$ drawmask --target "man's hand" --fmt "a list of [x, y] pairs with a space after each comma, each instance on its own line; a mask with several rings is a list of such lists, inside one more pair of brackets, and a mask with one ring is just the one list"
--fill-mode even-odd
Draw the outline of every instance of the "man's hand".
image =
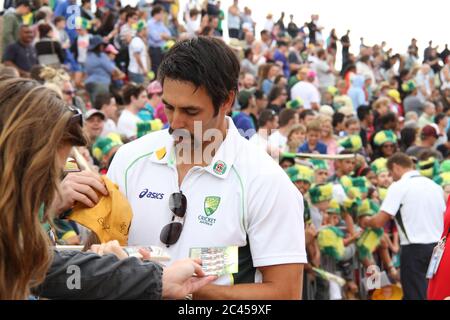
[[200, 266], [200, 260], [185, 259], [177, 261], [169, 267], [164, 268], [162, 280], [162, 297], [172, 299], [184, 299], [187, 295], [195, 292], [202, 287], [218, 278], [215, 276], [206, 276]]
[[117, 240], [113, 240], [106, 243], [104, 243], [100, 245], [96, 244], [92, 245], [89, 251], [93, 252], [101, 256], [108, 254], [114, 254], [120, 260], [128, 258], [128, 254], [124, 251]]
[[73, 208], [76, 202], [80, 202], [88, 207], [93, 207], [98, 203], [99, 199], [97, 191], [106, 196], [109, 194], [101, 178], [97, 175], [88, 171], [81, 171], [81, 172], [68, 173], [61, 183], [61, 195], [57, 196], [52, 206], [56, 211], [58, 215], [69, 209]]

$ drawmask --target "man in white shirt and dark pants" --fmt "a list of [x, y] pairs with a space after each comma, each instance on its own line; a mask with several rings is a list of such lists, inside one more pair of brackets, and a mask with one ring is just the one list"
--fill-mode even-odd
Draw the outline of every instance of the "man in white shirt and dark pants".
[[426, 273], [434, 247], [439, 240], [443, 231], [443, 220], [446, 207], [442, 188], [431, 180], [419, 174], [414, 168], [414, 163], [405, 153], [397, 153], [388, 159], [387, 166], [395, 182], [389, 188], [385, 199], [378, 214], [370, 218], [364, 218], [361, 224], [366, 227], [383, 227], [390, 219], [395, 218], [399, 230], [401, 249], [400, 261], [401, 269], [401, 282], [404, 294], [404, 300], [425, 300], [427, 287]]

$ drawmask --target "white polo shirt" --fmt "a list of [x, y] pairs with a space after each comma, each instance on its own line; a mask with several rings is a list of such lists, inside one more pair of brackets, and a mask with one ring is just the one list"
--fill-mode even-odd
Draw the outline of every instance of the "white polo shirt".
[[[446, 209], [446, 205], [444, 201], [443, 191], [441, 187], [431, 180], [423, 176], [418, 172], [413, 170], [404, 174], [400, 180], [392, 184], [388, 189], [386, 197], [383, 202], [380, 210], [385, 212], [395, 217], [400, 209], [401, 223], [396, 217], [396, 222], [399, 232], [401, 245], [416, 244], [428, 244], [438, 242], [442, 234], [444, 225], [444, 214]], [[403, 228], [406, 232], [407, 238], [404, 233]]]
[[306, 259], [303, 218], [303, 199], [300, 193], [290, 181], [284, 172], [267, 153], [240, 136], [231, 119], [227, 117], [228, 129], [227, 136], [216, 153], [210, 165], [206, 167], [195, 166], [188, 171], [179, 189], [172, 136], [165, 130], [151, 133], [120, 148], [115, 156], [108, 173], [109, 178], [119, 185], [120, 189], [127, 197], [133, 209], [133, 217], [129, 234], [129, 245], [156, 245], [166, 247], [160, 240], [161, 229], [171, 221], [173, 215], [168, 206], [170, 194], [181, 190], [187, 198], [187, 211], [185, 217], [184, 226], [178, 241], [167, 249], [172, 258], [169, 264], [178, 259], [187, 258], [191, 247], [206, 247], [239, 245], [239, 272], [232, 277], [221, 277], [215, 282], [219, 284], [228, 284], [260, 281], [260, 275], [254, 267], [293, 263], [306, 263]]

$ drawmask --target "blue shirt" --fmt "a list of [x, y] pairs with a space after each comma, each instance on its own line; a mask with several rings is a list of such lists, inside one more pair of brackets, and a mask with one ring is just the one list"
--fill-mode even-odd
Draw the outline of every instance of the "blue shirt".
[[270, 93], [271, 90], [273, 85], [273, 81], [269, 80], [270, 79], [265, 79], [262, 84], [262, 90], [266, 96]]
[[275, 62], [279, 61], [282, 62], [283, 66], [283, 72], [285, 77], [288, 78], [290, 75], [289, 64], [287, 58], [283, 53], [278, 50], [276, 50], [273, 57]]
[[236, 127], [241, 135], [247, 139], [251, 138], [252, 135], [256, 133], [255, 125], [251, 116], [243, 112], [239, 112], [239, 113], [232, 117], [232, 119]]
[[76, 3], [76, 1], [60, 0], [55, 6], [54, 13], [54, 17], [58, 16], [62, 16], [67, 20], [67, 24], [65, 29], [69, 36], [71, 43], [73, 43], [77, 35], [76, 28], [72, 25], [75, 21], [75, 18], [81, 16], [80, 7]]
[[109, 85], [111, 82], [111, 76], [115, 68], [113, 61], [111, 61], [107, 55], [103, 53], [101, 53], [98, 55], [92, 52], [88, 52], [88, 53], [85, 65], [85, 70], [87, 77], [84, 83], [92, 83], [94, 82]]
[[298, 152], [303, 153], [314, 153], [312, 152], [317, 151], [321, 154], [327, 154], [327, 147], [324, 143], [320, 142], [318, 142], [315, 149], [314, 150], [310, 150], [309, 147], [307, 140], [304, 144], [299, 147]]
[[165, 44], [165, 40], [162, 39], [161, 36], [162, 33], [171, 34], [169, 29], [166, 27], [162, 21], [155, 21], [154, 19], [150, 19], [147, 24], [148, 36], [148, 46], [151, 47], [161, 47]]

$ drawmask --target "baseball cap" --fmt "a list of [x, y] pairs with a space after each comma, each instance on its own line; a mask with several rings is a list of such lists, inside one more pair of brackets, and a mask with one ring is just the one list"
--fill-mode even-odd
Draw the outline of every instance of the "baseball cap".
[[161, 84], [157, 81], [156, 80], [152, 82], [147, 86], [147, 93], [150, 94], [155, 94], [162, 93], [163, 90]]
[[238, 102], [240, 106], [245, 108], [248, 106], [249, 102], [249, 101], [254, 94], [255, 90], [241, 90], [238, 95]]
[[92, 116], [96, 115], [100, 115], [100, 116], [104, 121], [106, 118], [106, 117], [104, 113], [99, 110], [95, 109], [89, 109], [85, 114], [85, 119], [87, 120], [91, 118]]
[[422, 128], [421, 135], [423, 138], [428, 137], [432, 137], [439, 138], [438, 133], [435, 127], [431, 125], [426, 125]]

